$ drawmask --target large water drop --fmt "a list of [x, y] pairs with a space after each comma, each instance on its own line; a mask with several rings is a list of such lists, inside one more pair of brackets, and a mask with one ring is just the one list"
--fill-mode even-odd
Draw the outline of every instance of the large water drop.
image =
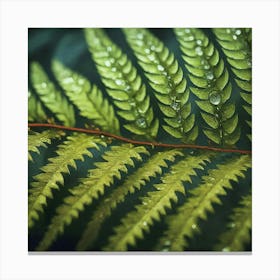
[[216, 106], [220, 104], [222, 100], [222, 99], [221, 95], [217, 92], [212, 92], [209, 96], [209, 101], [211, 104]]

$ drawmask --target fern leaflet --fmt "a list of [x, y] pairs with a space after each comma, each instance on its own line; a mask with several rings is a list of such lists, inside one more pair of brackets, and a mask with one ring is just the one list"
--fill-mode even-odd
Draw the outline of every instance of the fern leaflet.
[[55, 75], [60, 85], [64, 90], [66, 94], [70, 99], [78, 108], [80, 111], [81, 115], [93, 121], [94, 124], [106, 131], [110, 131], [115, 134], [120, 134], [119, 127], [119, 122], [115, 115], [113, 107], [109, 103], [103, 96], [102, 92], [98, 87], [93, 84], [92, 88], [90, 82], [86, 78], [79, 74], [74, 72], [68, 68], [58, 61], [54, 60], [52, 64], [52, 68]]
[[75, 119], [74, 110], [72, 105], [68, 103], [67, 99], [56, 89], [54, 84], [50, 81], [47, 75], [40, 64], [34, 61], [31, 65], [31, 78], [32, 84], [35, 89], [37, 94], [38, 94], [40, 99], [47, 108], [54, 113], [58, 120], [62, 122], [65, 126], [75, 126]]
[[226, 163], [218, 165], [216, 169], [209, 170], [209, 176], [203, 176], [203, 184], [190, 191], [191, 195], [183, 205], [179, 207], [178, 214], [168, 217], [168, 229], [165, 233], [164, 237], [160, 240], [158, 248], [162, 248], [166, 250], [175, 251], [180, 251], [185, 249], [188, 245], [187, 241], [185, 237], [187, 236], [191, 238], [195, 232], [200, 232], [197, 223], [199, 218], [202, 219], [207, 219], [207, 211], [214, 211], [212, 204], [216, 203], [220, 204], [219, 195], [226, 195], [225, 188], [232, 188], [230, 180], [238, 182], [238, 177], [244, 177], [244, 173], [251, 165], [251, 158], [246, 155], [238, 157], [232, 158]]
[[143, 166], [138, 169], [126, 179], [122, 186], [120, 186], [112, 191], [112, 193], [107, 197], [103, 197], [94, 213], [90, 221], [77, 246], [77, 250], [83, 250], [88, 249], [91, 244], [93, 243], [97, 236], [100, 228], [103, 222], [111, 213], [114, 208], [116, 208], [119, 203], [124, 201], [127, 194], [131, 194], [138, 190], [148, 182], [150, 181], [150, 178], [162, 173], [162, 167], [167, 167], [166, 161], [173, 162], [178, 155], [182, 155], [182, 153], [177, 150], [170, 150], [163, 152], [159, 152], [152, 156]]
[[200, 100], [195, 102], [202, 111], [201, 114], [207, 126], [203, 131], [207, 138], [219, 145], [233, 145], [240, 139], [240, 129], [238, 125], [238, 116], [235, 112], [235, 104], [229, 101], [231, 95], [232, 87], [229, 81], [229, 75], [222, 59], [221, 59], [217, 50], [207, 36], [201, 30], [194, 28], [188, 29], [174, 29], [183, 54], [183, 58], [186, 64], [185, 65], [190, 74], [190, 78], [192, 82], [196, 87], [192, 87], [191, 90]]
[[196, 174], [195, 169], [203, 169], [206, 161], [209, 161], [210, 152], [196, 156], [189, 156], [172, 166], [170, 173], [165, 174], [162, 179], [162, 183], [155, 185], [157, 191], [149, 192], [146, 196], [142, 198], [142, 204], [136, 206], [137, 210], [131, 212], [123, 219], [121, 224], [115, 229], [116, 234], [111, 237], [108, 245], [103, 249], [106, 250], [120, 251], [127, 250], [127, 245], [136, 245], [136, 238], [143, 239], [145, 231], [148, 231], [150, 226], [154, 223], [154, 220], [160, 221], [160, 215], [166, 215], [166, 208], [171, 208], [171, 200], [177, 203], [176, 191], [185, 194], [185, 190], [183, 182], [191, 182], [191, 176]]
[[146, 87], [142, 82], [140, 77], [137, 73], [136, 69], [128, 59], [126, 55], [122, 53], [121, 49], [111, 41], [102, 29], [85, 29], [85, 35], [93, 60], [96, 62], [97, 68], [106, 87], [108, 93], [114, 100], [115, 105], [119, 108], [118, 114], [128, 123], [123, 125], [125, 128], [138, 135], [142, 135], [148, 139], [152, 139], [156, 137], [158, 130], [159, 122], [154, 116], [153, 110], [150, 104], [150, 97], [146, 93]]
[[59, 189], [59, 184], [63, 186], [64, 179], [62, 173], [69, 173], [68, 167], [71, 166], [76, 168], [75, 160], [83, 160], [85, 155], [92, 157], [92, 153], [87, 150], [93, 147], [99, 149], [97, 144], [101, 144], [105, 145], [105, 143], [98, 137], [89, 136], [84, 134], [75, 134], [71, 136], [68, 136], [66, 141], [63, 142], [59, 147], [57, 151], [58, 156], [49, 159], [49, 163], [42, 168], [43, 172], [39, 174], [34, 177], [35, 181], [31, 183], [31, 188], [29, 194], [28, 217], [29, 228], [34, 225], [34, 220], [37, 220], [39, 217], [38, 213], [39, 211], [43, 212], [43, 207], [47, 202], [47, 198], [52, 198], [52, 189]]
[[149, 154], [145, 147], [139, 146], [134, 147], [129, 144], [124, 144], [120, 146], [113, 146], [110, 151], [105, 152], [103, 158], [106, 162], [99, 162], [95, 163], [96, 168], [89, 171], [87, 178], [83, 178], [78, 186], [70, 190], [72, 195], [65, 198], [64, 204], [57, 209], [57, 214], [53, 219], [43, 239], [40, 243], [37, 249], [40, 250], [46, 250], [56, 238], [58, 234], [63, 232], [65, 225], [71, 223], [73, 218], [77, 218], [80, 211], [83, 211], [85, 206], [91, 204], [93, 199], [96, 199], [104, 193], [104, 189], [112, 184], [115, 177], [119, 179], [121, 178], [121, 171], [126, 172], [128, 171], [126, 166], [134, 166], [133, 158], [139, 161], [142, 160], [141, 154]]
[[250, 239], [250, 231], [252, 227], [252, 195], [250, 194], [244, 197], [243, 197], [238, 208], [235, 208], [231, 217], [231, 221], [228, 225], [228, 230], [221, 235], [219, 244], [216, 246], [216, 250], [229, 251], [240, 251], [244, 250], [244, 244], [248, 243]]
[[42, 105], [42, 103], [38, 100], [36, 98], [30, 89], [28, 92], [28, 121], [31, 122], [35, 121], [42, 122], [46, 121], [47, 119], [47, 117]]
[[185, 142], [194, 142], [198, 135], [197, 125], [196, 127], [194, 114], [191, 114], [191, 105], [189, 101], [189, 91], [187, 88], [187, 81], [183, 76], [183, 72], [173, 54], [164, 46], [162, 42], [153, 35], [148, 30], [142, 29], [132, 29], [124, 29], [124, 31], [128, 42], [138, 59], [139, 65], [143, 68], [152, 88], [156, 91], [155, 96], [160, 101], [159, 106], [165, 117], [164, 119], [167, 125], [162, 126], [166, 132], [174, 137], [182, 139]]

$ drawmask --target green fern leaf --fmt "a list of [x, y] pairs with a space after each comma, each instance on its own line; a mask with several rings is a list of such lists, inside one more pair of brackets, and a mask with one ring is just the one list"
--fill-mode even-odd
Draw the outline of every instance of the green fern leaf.
[[119, 127], [119, 122], [115, 115], [113, 108], [104, 97], [100, 89], [95, 85], [91, 87], [90, 82], [86, 78], [64, 66], [63, 64], [56, 60], [54, 60], [52, 64], [52, 68], [55, 75], [60, 85], [64, 90], [66, 94], [69, 98], [77, 107], [80, 111], [81, 115], [93, 121], [93, 123], [105, 131], [109, 131], [115, 134], [120, 134]]
[[32, 84], [35, 89], [37, 94], [38, 94], [40, 99], [47, 108], [54, 113], [58, 120], [62, 122], [65, 126], [75, 126], [75, 119], [74, 110], [72, 105], [68, 103], [67, 99], [56, 89], [54, 84], [50, 81], [47, 75], [40, 64], [34, 61], [31, 65], [31, 78]]
[[[203, 129], [204, 134], [211, 140], [217, 144], [222, 145], [233, 145], [239, 140], [240, 136], [238, 122], [232, 120], [231, 117], [238, 120], [238, 116], [235, 112], [235, 104], [231, 101], [229, 101], [232, 89], [231, 84], [229, 81], [229, 75], [223, 61], [220, 57], [218, 51], [206, 35], [200, 30], [195, 28], [187, 29], [177, 28], [175, 32], [181, 48], [186, 67], [190, 74], [190, 78], [192, 82], [196, 87], [191, 89], [194, 94], [201, 100], [197, 102], [198, 107], [206, 113], [202, 113], [202, 116], [208, 128]], [[232, 135], [234, 133], [239, 137], [235, 137], [234, 142]]]
[[47, 145], [45, 144], [50, 144], [52, 139], [59, 138], [64, 135], [64, 132], [62, 131], [46, 130], [42, 132], [35, 132], [30, 130], [28, 136], [28, 160], [33, 160], [32, 156], [30, 152], [34, 152], [39, 154], [39, 147], [45, 147], [46, 149]]
[[244, 246], [250, 241], [251, 236], [250, 232], [252, 227], [252, 195], [250, 194], [244, 197], [243, 197], [240, 203], [239, 207], [235, 208], [231, 217], [231, 221], [228, 225], [228, 230], [221, 235], [219, 244], [216, 246], [216, 250], [229, 251], [240, 251], [244, 250]]
[[164, 118], [166, 125], [162, 126], [168, 133], [176, 138], [180, 138], [185, 142], [194, 142], [198, 135], [197, 125], [195, 127], [195, 119], [193, 114], [191, 114], [191, 106], [189, 102], [189, 91], [187, 88], [187, 81], [183, 76], [183, 72], [173, 54], [164, 46], [162, 42], [153, 35], [148, 30], [142, 29], [125, 29], [124, 31], [128, 42], [134, 51], [139, 63], [146, 75], [152, 88], [156, 91], [155, 96], [161, 102], [159, 105], [162, 112], [166, 118]]
[[90, 136], [83, 134], [74, 134], [67, 137], [67, 139], [64, 143], [60, 145], [57, 151], [58, 156], [49, 159], [49, 163], [40, 170], [44, 171], [34, 177], [35, 181], [31, 183], [31, 187], [29, 195], [28, 217], [29, 223], [29, 227], [33, 227], [35, 219], [36, 221], [39, 217], [38, 212], [43, 212], [43, 207], [47, 202], [47, 198], [52, 198], [52, 189], [59, 189], [59, 184], [63, 185], [64, 182], [63, 173], [69, 173], [68, 167], [71, 166], [76, 168], [75, 160], [83, 160], [85, 155], [92, 157], [92, 153], [87, 150], [94, 147], [94, 148], [98, 149], [98, 144], [106, 145], [99, 137], [94, 136]]
[[[252, 52], [251, 39], [252, 33], [251, 29], [247, 28], [226, 28], [228, 29], [220, 28], [214, 28], [213, 31], [217, 38], [226, 56], [228, 61], [232, 68], [232, 70], [237, 78], [235, 79], [237, 84], [241, 90], [241, 96], [245, 102], [243, 107], [247, 113], [251, 116], [252, 114], [251, 109], [252, 75]], [[251, 135], [247, 134], [248, 137], [251, 141]], [[247, 120], [248, 125], [251, 127], [250, 123], [251, 122]]]
[[44, 122], [48, 119], [47, 118], [46, 114], [42, 106], [42, 103], [38, 100], [36, 98], [30, 89], [28, 92], [28, 121], [31, 122], [37, 121], [38, 122]]
[[91, 204], [93, 199], [97, 199], [101, 195], [103, 195], [105, 187], [110, 186], [113, 182], [115, 177], [119, 179], [121, 178], [121, 171], [127, 173], [128, 171], [126, 166], [134, 166], [133, 158], [139, 161], [142, 160], [141, 154], [148, 154], [148, 152], [144, 146], [136, 146], [134, 147], [130, 144], [124, 144], [120, 146], [113, 146], [110, 151], [105, 152], [103, 156], [104, 162], [99, 162], [95, 163], [96, 168], [89, 171], [87, 178], [83, 178], [78, 186], [70, 191], [72, 195], [65, 198], [64, 203], [57, 210], [57, 214], [53, 219], [43, 239], [40, 243], [37, 249], [39, 250], [46, 250], [52, 243], [56, 239], [58, 234], [63, 232], [65, 225], [71, 223], [73, 218], [77, 218], [80, 211], [83, 211], [85, 206]]
[[77, 246], [77, 250], [84, 250], [88, 249], [90, 245], [94, 242], [105, 219], [111, 215], [112, 210], [116, 208], [119, 203], [124, 201], [127, 194], [131, 194], [138, 190], [148, 182], [150, 181], [150, 178], [162, 173], [162, 167], [168, 167], [166, 161], [173, 162], [178, 155], [182, 155], [181, 151], [175, 150], [170, 150], [163, 152], [159, 152], [152, 156], [143, 166], [138, 169], [127, 178], [122, 186], [120, 186], [112, 191], [112, 193], [107, 197], [103, 197], [94, 213], [90, 221]]
[[205, 162], [210, 160], [210, 152], [196, 156], [189, 156], [172, 166], [170, 173], [168, 173], [161, 179], [162, 183], [155, 185], [157, 191], [149, 192], [147, 196], [143, 197], [141, 205], [136, 206], [137, 210], [131, 212], [123, 219], [121, 224], [115, 229], [116, 234], [111, 237], [109, 243], [103, 250], [122, 251], [127, 250], [127, 245], [136, 245], [136, 238], [143, 239], [145, 231], [148, 231], [150, 227], [154, 222], [156, 220], [160, 220], [162, 215], [166, 215], [166, 208], [171, 208], [171, 200], [177, 202], [176, 191], [185, 194], [185, 190], [183, 182], [191, 182], [191, 176], [196, 175], [196, 171], [193, 169], [204, 169]]
[[221, 202], [219, 198], [220, 195], [226, 195], [225, 188], [231, 189], [232, 187], [230, 180], [238, 182], [238, 177], [244, 177], [244, 172], [251, 167], [251, 157], [247, 155], [233, 157], [224, 164], [217, 165], [217, 169], [213, 169], [208, 172], [209, 176], [203, 176], [203, 182], [201, 185], [190, 191], [191, 195], [183, 205], [179, 207], [178, 214], [168, 217], [167, 221], [169, 226], [163, 237], [160, 241], [158, 247], [164, 250], [177, 251], [184, 250], [188, 245], [187, 241], [185, 237], [187, 236], [191, 238], [195, 233], [200, 231], [197, 224], [198, 219], [207, 219], [207, 211], [213, 212], [214, 210], [212, 204], [215, 203], [220, 204]]
[[158, 121], [155, 117], [151, 106], [150, 105], [150, 97], [146, 93], [146, 86], [142, 83], [141, 78], [137, 73], [136, 69], [128, 59], [126, 55], [122, 53], [121, 49], [109, 39], [105, 32], [100, 29], [85, 29], [85, 35], [93, 59], [96, 63], [97, 68], [101, 76], [103, 82], [107, 89], [108, 94], [114, 99], [114, 103], [119, 109], [118, 114], [128, 123], [123, 125], [126, 129], [136, 134], [145, 136], [146, 138], [151, 139], [155, 138], [157, 134], [159, 125]]

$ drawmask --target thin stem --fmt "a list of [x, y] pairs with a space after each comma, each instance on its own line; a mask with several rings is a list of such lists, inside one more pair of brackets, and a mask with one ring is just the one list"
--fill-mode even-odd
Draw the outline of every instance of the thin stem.
[[197, 145], [187, 144], [176, 144], [160, 143], [156, 142], [140, 141], [127, 138], [124, 137], [99, 130], [88, 129], [84, 128], [69, 127], [61, 125], [44, 123], [28, 123], [28, 127], [45, 127], [64, 130], [72, 131], [76, 132], [80, 132], [89, 134], [102, 135], [116, 139], [124, 142], [131, 143], [137, 145], [148, 145], [154, 147], [177, 148], [186, 148], [199, 149], [215, 151], [220, 152], [227, 152], [234, 153], [247, 154], [251, 154], [252, 152], [248, 150], [226, 149], [214, 147]]

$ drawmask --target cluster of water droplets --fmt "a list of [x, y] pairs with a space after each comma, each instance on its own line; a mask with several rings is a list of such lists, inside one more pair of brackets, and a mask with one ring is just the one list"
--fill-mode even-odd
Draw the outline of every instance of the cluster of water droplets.
[[231, 28], [227, 28], [226, 30], [227, 31], [225, 32], [229, 34], [232, 35], [233, 40], [237, 40], [240, 35], [242, 34], [242, 30], [241, 29]]

